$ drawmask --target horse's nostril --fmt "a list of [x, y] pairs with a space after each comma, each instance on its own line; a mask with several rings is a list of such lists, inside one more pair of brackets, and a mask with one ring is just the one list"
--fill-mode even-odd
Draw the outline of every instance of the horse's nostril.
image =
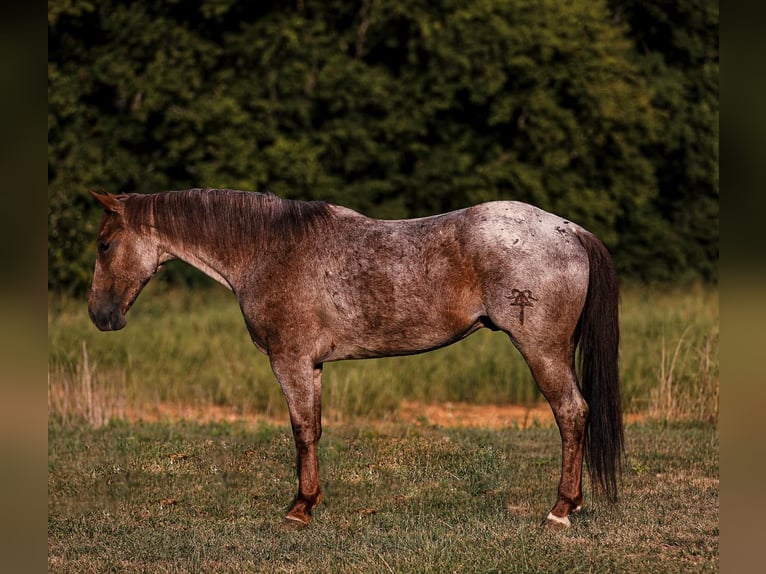
[[119, 330], [125, 327], [127, 323], [125, 316], [121, 314], [114, 314], [111, 318], [111, 326], [112, 330]]
[[124, 315], [118, 312], [110, 311], [100, 311], [89, 308], [89, 315], [91, 320], [98, 329], [102, 331], [109, 331], [120, 330], [126, 326], [127, 321]]

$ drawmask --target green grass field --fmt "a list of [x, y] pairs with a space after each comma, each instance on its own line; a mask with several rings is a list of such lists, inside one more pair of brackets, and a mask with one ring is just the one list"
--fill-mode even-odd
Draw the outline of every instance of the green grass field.
[[294, 449], [288, 427], [235, 424], [113, 424], [99, 429], [51, 424], [49, 430], [48, 566], [50, 572], [362, 572], [718, 572], [718, 434], [713, 425], [687, 424], [628, 426], [627, 455], [619, 504], [612, 506], [586, 497], [586, 506], [567, 531], [549, 531], [539, 525], [554, 501], [559, 468], [559, 439], [555, 428], [491, 431], [408, 426], [385, 427], [360, 423], [330, 427], [322, 441], [319, 457], [327, 496], [308, 529], [297, 530], [284, 526], [281, 519], [295, 491]]
[[[49, 297], [48, 569], [52, 572], [623, 572], [695, 572], [718, 571], [718, 291], [698, 287], [686, 290], [625, 289], [622, 301], [621, 375], [625, 411], [644, 414], [642, 424], [629, 426], [620, 502], [613, 506], [592, 498], [586, 481], [586, 507], [567, 532], [551, 532], [538, 525], [554, 502], [560, 462], [560, 441], [555, 427], [491, 429], [439, 428], [425, 420], [409, 423], [396, 422], [399, 402], [467, 401], [482, 404], [535, 404], [540, 400], [525, 365], [504, 334], [481, 332], [456, 345], [422, 356], [332, 364], [325, 367], [324, 401], [328, 420], [319, 451], [326, 498], [309, 529], [292, 531], [281, 519], [296, 490], [294, 449], [281, 393], [265, 358], [251, 346], [234, 298], [221, 290], [189, 292], [150, 284], [131, 312], [126, 330], [101, 334], [89, 322], [84, 301]], [[148, 405], [169, 403], [202, 406], [222, 405], [281, 418], [285, 424], [255, 423], [142, 422], [125, 416]]]

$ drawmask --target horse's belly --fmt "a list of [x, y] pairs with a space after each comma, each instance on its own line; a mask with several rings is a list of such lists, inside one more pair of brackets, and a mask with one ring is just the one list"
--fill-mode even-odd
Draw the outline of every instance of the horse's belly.
[[350, 359], [376, 358], [417, 354], [429, 351], [449, 345], [463, 339], [485, 325], [481, 320], [465, 321], [459, 325], [440, 322], [436, 324], [425, 321], [421, 319], [401, 324], [388, 323], [380, 325], [376, 328], [358, 329], [350, 328], [344, 330], [342, 337], [336, 337], [331, 354], [326, 361]]

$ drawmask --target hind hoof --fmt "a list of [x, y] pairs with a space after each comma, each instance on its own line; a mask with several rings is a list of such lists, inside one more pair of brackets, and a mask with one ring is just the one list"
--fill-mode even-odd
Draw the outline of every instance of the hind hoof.
[[559, 517], [549, 512], [543, 524], [547, 527], [555, 530], [566, 529], [571, 528], [571, 523], [568, 517]]

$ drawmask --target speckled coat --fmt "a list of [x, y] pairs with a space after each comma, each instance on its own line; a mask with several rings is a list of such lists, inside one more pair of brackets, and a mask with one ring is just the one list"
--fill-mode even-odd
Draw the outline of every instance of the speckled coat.
[[[622, 430], [617, 363], [619, 334], [617, 283], [612, 260], [601, 242], [581, 226], [527, 204], [509, 201], [487, 203], [441, 215], [409, 220], [387, 221], [368, 218], [352, 210], [320, 202], [288, 201], [269, 194], [198, 189], [147, 195], [93, 195], [105, 207], [99, 231], [99, 249], [89, 301], [89, 316], [102, 331], [125, 327], [125, 315], [142, 288], [166, 260], [181, 258], [232, 290], [238, 298], [253, 344], [267, 354], [287, 400], [298, 454], [299, 490], [286, 518], [302, 525], [310, 522], [313, 508], [322, 500], [316, 449], [321, 433], [321, 371], [324, 362], [419, 353], [451, 344], [483, 327], [506, 332], [527, 361], [539, 388], [551, 405], [562, 435], [562, 475], [556, 504], [546, 518], [548, 525], [569, 526], [569, 515], [583, 504], [581, 473], [585, 453], [594, 483], [614, 499], [622, 446]], [[581, 344], [582, 386], [578, 382], [574, 365], [577, 342]]]

